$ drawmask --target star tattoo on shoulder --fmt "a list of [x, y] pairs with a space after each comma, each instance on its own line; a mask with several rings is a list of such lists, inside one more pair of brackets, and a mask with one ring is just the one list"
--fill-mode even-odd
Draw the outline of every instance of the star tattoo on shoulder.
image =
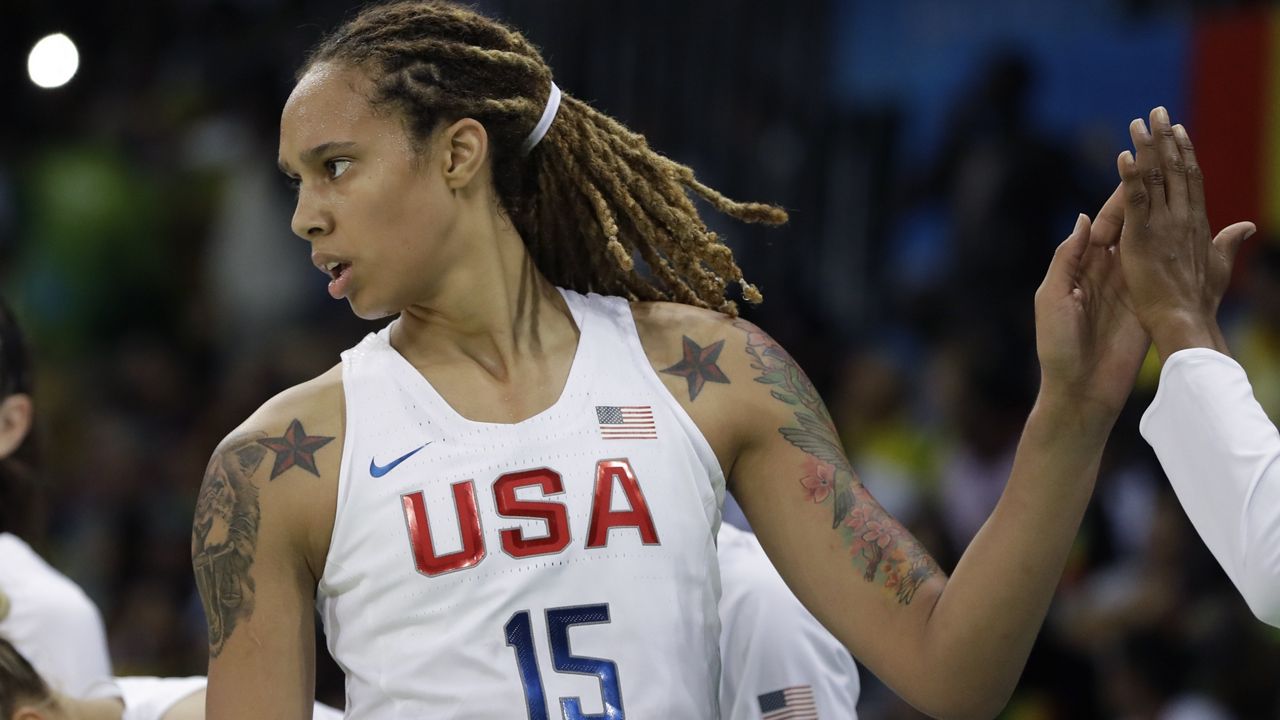
[[314, 456], [317, 451], [332, 441], [333, 437], [307, 435], [300, 421], [295, 418], [288, 427], [283, 437], [261, 439], [257, 442], [275, 453], [275, 460], [269, 480], [273, 480], [286, 471], [296, 466], [318, 477], [320, 474], [316, 465]]
[[660, 372], [686, 378], [691, 402], [696, 399], [707, 381], [727, 384], [731, 382], [716, 363], [723, 347], [724, 339], [703, 348], [688, 336], [683, 336], [683, 357], [681, 361]]

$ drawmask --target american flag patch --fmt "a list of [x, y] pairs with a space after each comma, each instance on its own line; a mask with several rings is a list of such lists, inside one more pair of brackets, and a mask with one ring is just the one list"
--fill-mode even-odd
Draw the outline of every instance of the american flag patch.
[[602, 439], [657, 439], [656, 427], [651, 406], [596, 406], [596, 412]]
[[763, 720], [817, 720], [818, 717], [813, 692], [811, 686], [797, 686], [759, 695], [758, 699]]

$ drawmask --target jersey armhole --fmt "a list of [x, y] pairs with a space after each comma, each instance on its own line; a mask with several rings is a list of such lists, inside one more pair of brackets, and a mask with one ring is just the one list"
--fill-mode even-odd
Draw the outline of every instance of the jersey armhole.
[[344, 516], [343, 509], [349, 498], [351, 485], [349, 453], [353, 445], [353, 432], [358, 422], [352, 417], [355, 403], [351, 402], [348, 388], [352, 385], [346, 381], [352, 371], [352, 359], [349, 353], [343, 353], [341, 360], [341, 375], [344, 424], [342, 442], [342, 453], [339, 460], [338, 482], [333, 526], [328, 549], [326, 551], [324, 569], [317, 583], [317, 606], [322, 595], [326, 594], [326, 579], [329, 573], [329, 569], [335, 562], [335, 549], [338, 545], [344, 525]]
[[667, 406], [682, 427], [700, 461], [706, 469], [713, 485], [717, 507], [717, 522], [712, 529], [713, 537], [718, 533], [726, 494], [726, 475], [714, 451], [697, 424], [663, 382], [648, 359], [635, 322], [630, 303], [619, 297], [617, 311], [620, 329], [634, 362], [638, 364], [640, 374]]

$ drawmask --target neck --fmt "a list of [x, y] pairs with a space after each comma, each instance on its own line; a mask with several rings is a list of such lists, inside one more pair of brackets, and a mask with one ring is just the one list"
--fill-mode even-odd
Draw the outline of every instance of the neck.
[[468, 240], [466, 257], [449, 271], [431, 300], [404, 309], [392, 334], [391, 344], [414, 365], [465, 360], [479, 364], [496, 377], [504, 378], [522, 355], [538, 355], [561, 346], [566, 339], [576, 340], [576, 331], [566, 304], [553, 285], [539, 271], [511, 223], [494, 212]]

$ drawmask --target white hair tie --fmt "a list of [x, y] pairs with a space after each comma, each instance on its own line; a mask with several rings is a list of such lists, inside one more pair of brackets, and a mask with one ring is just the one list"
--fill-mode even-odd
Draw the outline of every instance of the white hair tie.
[[521, 154], [526, 155], [543, 139], [554, 119], [559, 107], [561, 96], [560, 89], [552, 81], [550, 94], [540, 120], [521, 146]]

